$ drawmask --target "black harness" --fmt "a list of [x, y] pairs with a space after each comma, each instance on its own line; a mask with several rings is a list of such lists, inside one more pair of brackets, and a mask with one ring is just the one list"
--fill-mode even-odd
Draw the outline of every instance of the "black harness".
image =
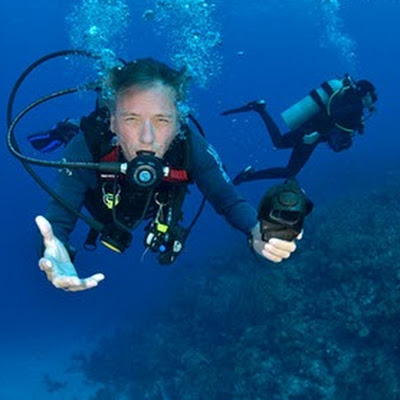
[[351, 134], [359, 127], [361, 119], [361, 115], [353, 121], [340, 121], [333, 117], [332, 113], [332, 109], [339, 109], [349, 101], [348, 93], [354, 91], [353, 87], [347, 77], [344, 82], [344, 86], [340, 89], [336, 91], [331, 87], [327, 81], [322, 83], [321, 87], [328, 96], [329, 98], [327, 105], [323, 102], [320, 95], [316, 89], [314, 89], [309, 93], [311, 97], [321, 110], [323, 117], [318, 119], [321, 126], [321, 134], [324, 134], [334, 127]]
[[[326, 111], [326, 105], [322, 100], [319, 94], [316, 89], [313, 89], [310, 93], [311, 98], [312, 98], [322, 111]], [[328, 82], [325, 81], [325, 82], [321, 84], [321, 88], [325, 91], [328, 96], [330, 97], [334, 94], [334, 90], [331, 87]]]

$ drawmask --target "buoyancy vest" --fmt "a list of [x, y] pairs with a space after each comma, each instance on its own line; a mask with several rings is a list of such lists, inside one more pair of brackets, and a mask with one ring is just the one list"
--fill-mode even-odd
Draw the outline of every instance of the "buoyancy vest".
[[327, 103], [323, 103], [317, 91], [315, 90], [311, 91], [310, 95], [320, 108], [322, 112], [320, 114], [314, 121], [319, 127], [318, 131], [323, 135], [335, 127], [344, 132], [352, 134], [354, 131], [362, 129], [362, 106], [360, 98], [356, 94], [353, 86], [346, 81], [344, 81], [343, 87], [335, 91], [328, 82], [324, 82], [321, 86], [322, 88], [329, 97]]
[[[187, 190], [187, 186], [192, 182], [188, 172], [191, 166], [191, 132], [188, 126], [183, 126], [184, 134], [176, 137], [163, 158], [165, 164], [169, 169], [169, 173], [151, 194], [152, 198], [149, 199], [150, 192], [138, 190], [128, 182], [123, 174], [117, 175], [98, 173], [98, 183], [96, 188], [87, 192], [84, 205], [92, 216], [106, 225], [112, 227], [115, 223], [115, 214], [120, 223], [130, 229], [134, 227], [138, 221], [153, 218], [159, 219], [160, 204], [166, 205], [163, 214], [169, 213], [169, 219], [168, 223], [172, 230], [181, 229], [178, 225], [183, 218], [182, 207]], [[115, 136], [109, 129], [109, 113], [107, 109], [99, 108], [87, 117], [82, 117], [81, 126], [87, 144], [93, 158], [94, 162], [106, 162], [125, 161], [119, 147], [116, 143]], [[88, 236], [86, 247], [94, 247], [98, 235], [91, 231]], [[166, 221], [158, 221], [162, 224]]]

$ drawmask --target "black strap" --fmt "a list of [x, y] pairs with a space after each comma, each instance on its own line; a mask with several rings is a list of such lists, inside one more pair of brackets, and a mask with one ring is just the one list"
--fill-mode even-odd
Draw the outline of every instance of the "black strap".
[[[320, 95], [316, 89], [313, 89], [310, 93], [311, 98], [312, 98], [322, 111], [326, 111], [326, 105], [322, 100]], [[326, 81], [321, 84], [321, 87], [330, 98], [334, 93], [334, 91], [327, 81]]]
[[327, 96], [333, 96], [331, 95], [335, 92], [334, 91], [327, 81], [326, 81], [321, 84], [321, 88], [329, 95]]
[[97, 247], [97, 242], [96, 244], [99, 234], [100, 233], [96, 230], [92, 228], [91, 228], [88, 233], [87, 237], [84, 244], [84, 248], [87, 250], [92, 251], [96, 249]]
[[326, 110], [326, 106], [322, 101], [320, 96], [317, 91], [315, 89], [310, 92], [311, 99], [312, 98], [322, 111]]

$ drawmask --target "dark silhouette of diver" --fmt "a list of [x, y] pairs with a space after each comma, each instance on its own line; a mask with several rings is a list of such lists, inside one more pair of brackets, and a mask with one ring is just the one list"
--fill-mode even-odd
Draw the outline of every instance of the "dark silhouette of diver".
[[292, 129], [283, 135], [266, 109], [266, 104], [264, 100], [253, 101], [241, 107], [221, 112], [224, 116], [242, 112], [255, 111], [260, 115], [268, 131], [274, 146], [279, 149], [293, 148], [287, 167], [275, 167], [256, 171], [253, 167], [249, 166], [244, 169], [234, 178], [233, 182], [236, 186], [243, 182], [263, 179], [286, 178], [295, 177], [305, 164], [319, 143], [326, 142], [333, 151], [339, 152], [348, 148], [352, 145], [352, 139], [355, 132], [362, 134], [364, 130], [364, 109], [368, 109], [371, 114], [374, 110], [374, 104], [377, 100], [375, 88], [369, 81], [363, 80], [354, 83], [348, 75], [342, 80], [324, 82], [318, 90], [313, 90], [306, 98], [287, 110], [286, 121]]

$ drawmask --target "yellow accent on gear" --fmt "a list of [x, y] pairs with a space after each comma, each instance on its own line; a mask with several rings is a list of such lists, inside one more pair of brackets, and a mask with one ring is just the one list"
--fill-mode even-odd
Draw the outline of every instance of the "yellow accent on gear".
[[168, 225], [157, 222], [156, 228], [158, 232], [165, 233], [168, 231], [169, 227]]

